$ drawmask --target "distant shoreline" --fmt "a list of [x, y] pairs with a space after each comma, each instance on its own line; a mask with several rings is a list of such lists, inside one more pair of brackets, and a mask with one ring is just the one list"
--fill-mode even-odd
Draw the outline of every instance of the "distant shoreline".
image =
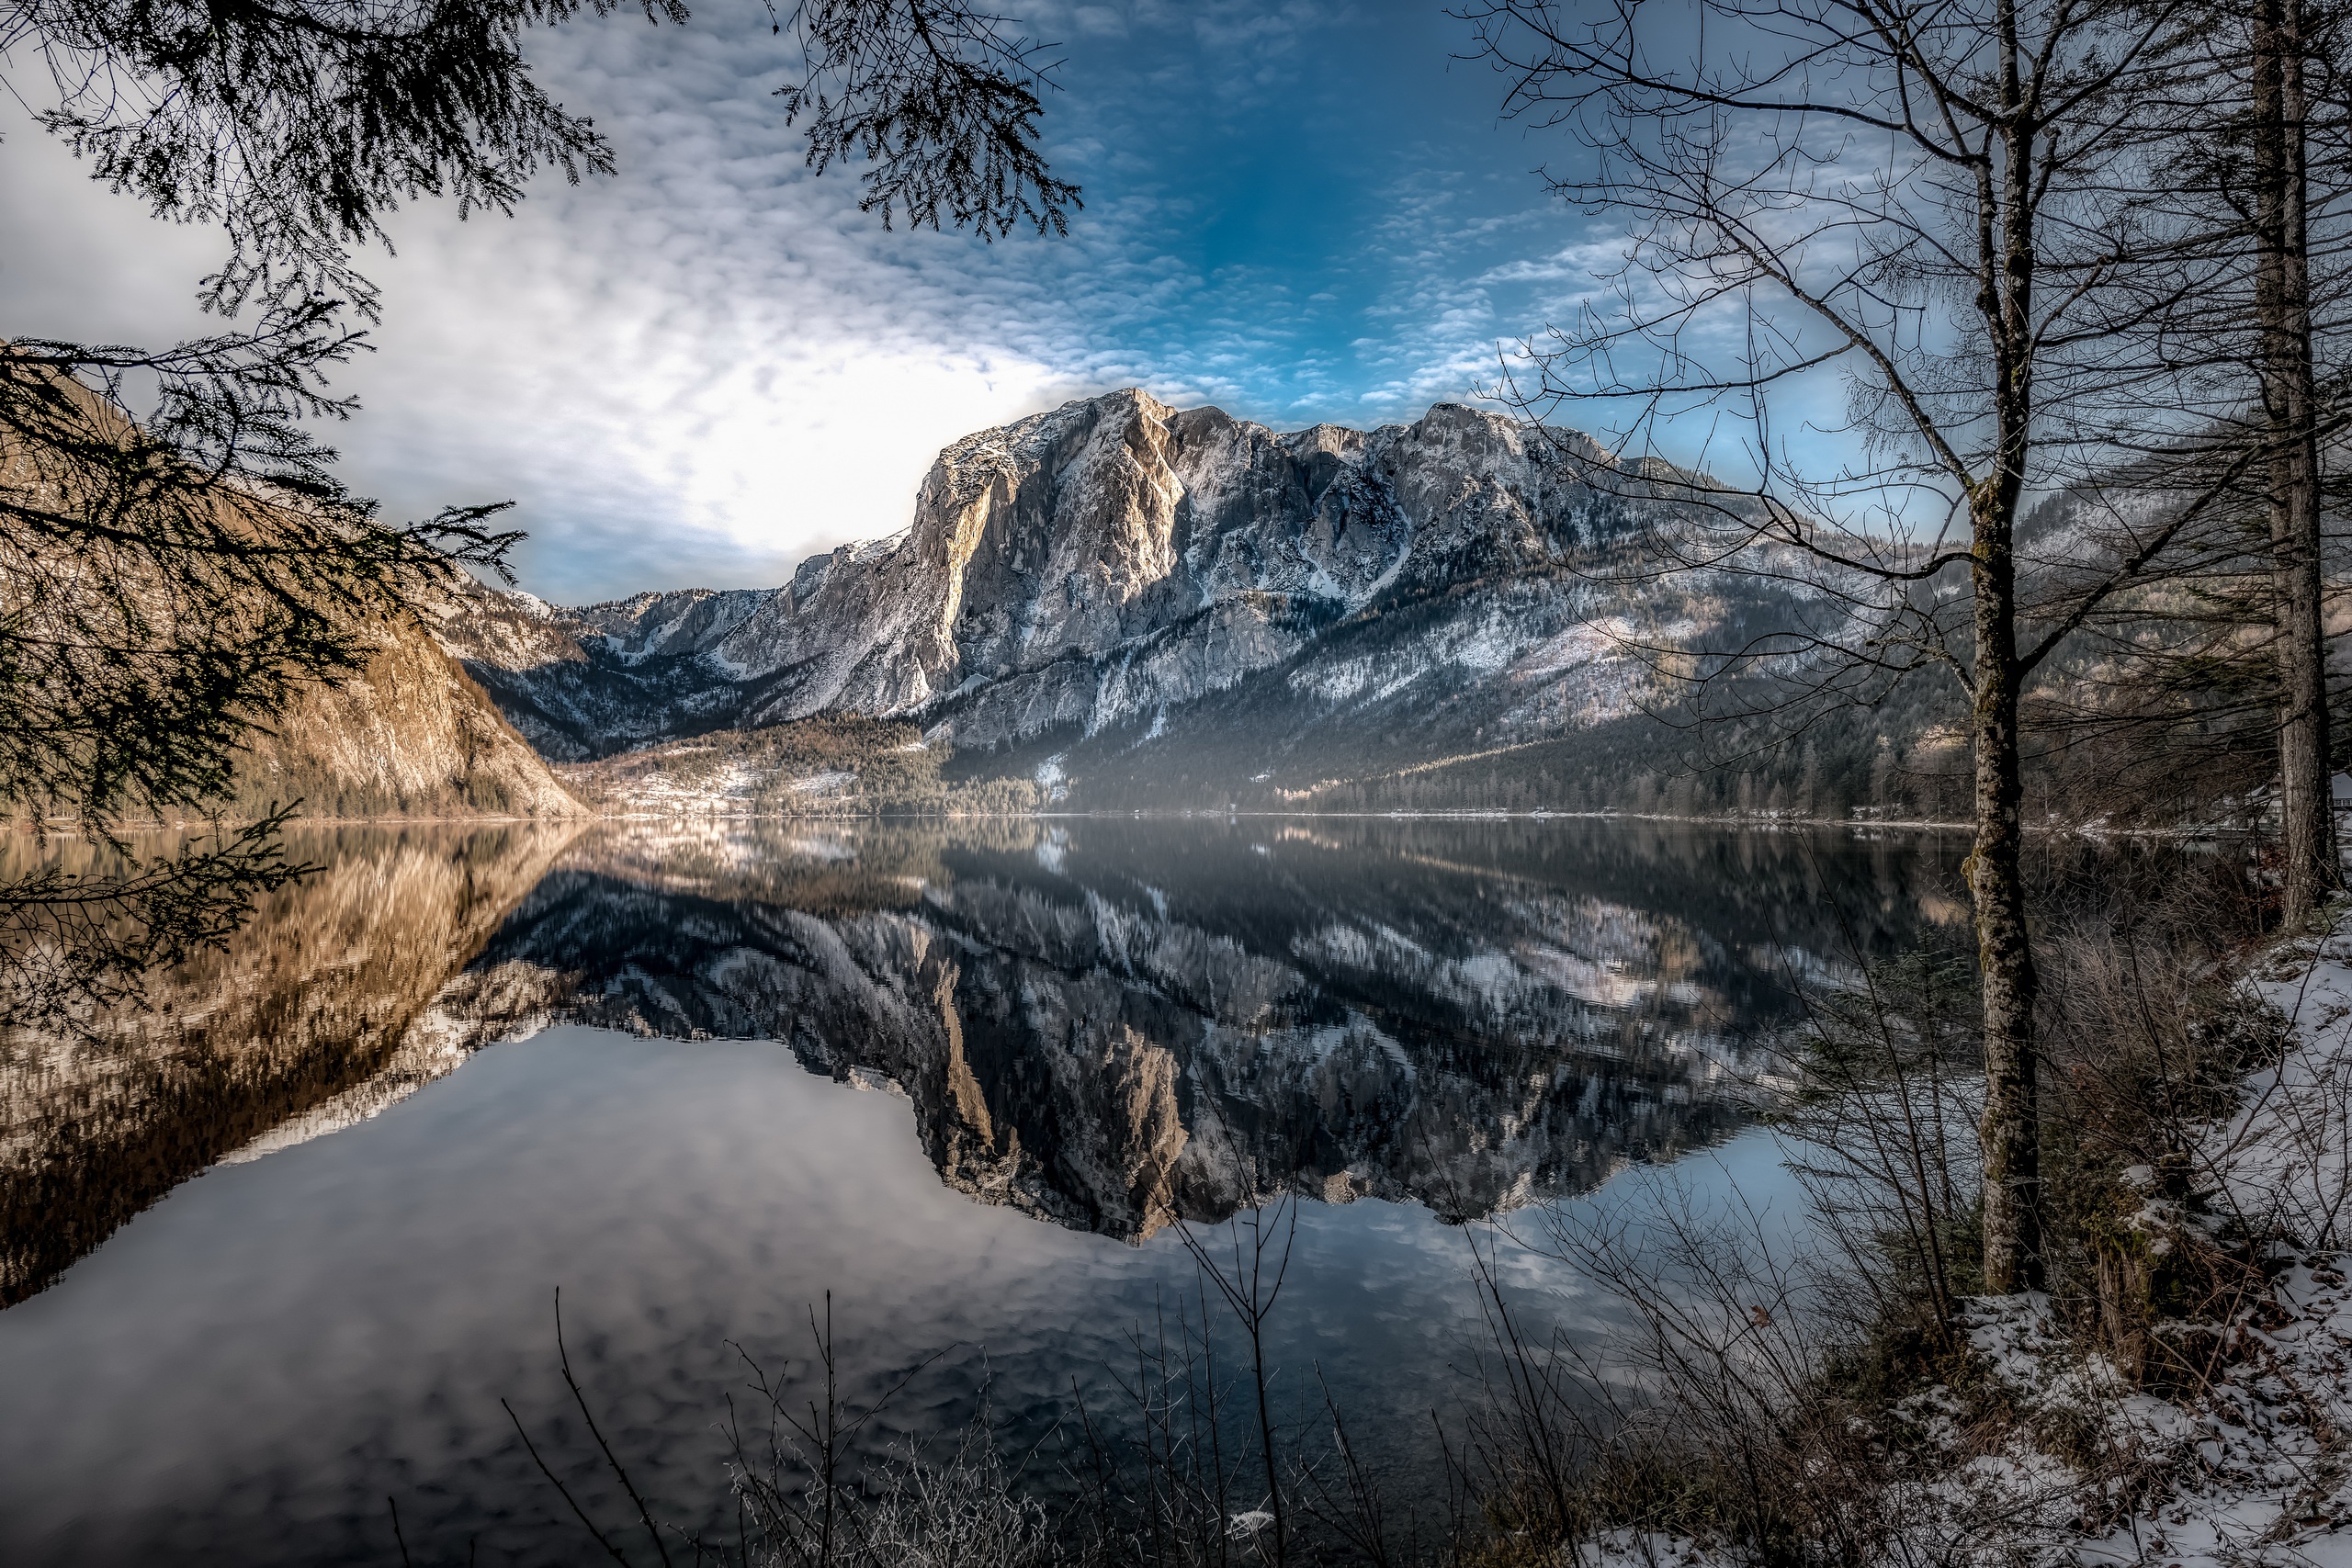
[[[1520, 810], [1464, 808], [1371, 811], [1288, 811], [1240, 810], [1035, 812], [1018, 814], [1041, 818], [1294, 818], [1440, 820], [1581, 820], [1655, 822], [1720, 828], [1761, 829], [1808, 828], [1973, 833], [1974, 824], [1962, 820], [1674, 814], [1623, 811]], [[2098, 838], [2212, 839], [2257, 836], [2255, 829], [2227, 827], [2126, 828], [2048, 822], [2024, 825], [2026, 833]]]
[[[536, 826], [585, 827], [599, 823], [699, 823], [775, 821], [801, 823], [1140, 820], [1223, 820], [1600, 821], [1660, 823], [1728, 829], [1838, 829], [1850, 830], [1973, 833], [1972, 822], [1944, 819], [1703, 815], [1584, 810], [1453, 808], [1340, 811], [1183, 808], [930, 812], [880, 809], [867, 812], [594, 812], [580, 816], [418, 816], [306, 817], [288, 819], [288, 828], [365, 827], [389, 828]], [[2217, 826], [2130, 828], [2047, 822], [2025, 824], [2027, 834], [2098, 839], [2215, 840], [2259, 837], [2259, 829]], [[245, 825], [251, 818], [124, 821], [114, 829], [124, 832], [193, 831]], [[79, 825], [66, 819], [17, 820], [8, 829], [49, 836], [74, 835]]]

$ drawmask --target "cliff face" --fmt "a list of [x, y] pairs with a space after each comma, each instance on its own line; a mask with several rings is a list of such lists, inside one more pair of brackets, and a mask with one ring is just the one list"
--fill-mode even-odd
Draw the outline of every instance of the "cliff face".
[[[259, 727], [244, 733], [225, 798], [188, 802], [188, 815], [248, 815], [296, 801], [306, 817], [586, 815], [492, 699], [413, 615], [350, 590], [356, 578], [321, 582], [283, 563], [308, 558], [345, 522], [310, 517], [300, 495], [173, 468], [185, 459], [141, 443], [124, 409], [68, 376], [40, 369], [39, 357], [9, 367], [17, 398], [33, 397], [44, 411], [33, 423], [0, 432], [0, 492], [68, 519], [62, 533], [17, 529], [0, 544], [0, 654], [9, 660], [16, 719], [31, 726], [51, 708], [86, 721], [111, 704], [150, 703], [153, 679], [254, 692], [223, 672], [254, 648], [278, 647], [288, 604], [334, 620], [371, 653], [363, 670], [333, 684], [297, 685], [277, 712], [238, 714]], [[30, 810], [73, 811], [81, 801], [63, 777], [17, 781], [28, 795], [0, 803], [0, 824]], [[153, 465], [156, 480], [125, 489], [122, 475]], [[46, 764], [74, 774], [70, 741]], [[66, 798], [52, 801], [40, 786], [64, 787]], [[439, 591], [416, 583], [430, 602]]]
[[912, 526], [896, 540], [846, 548], [804, 564], [792, 583], [710, 647], [719, 669], [769, 684], [752, 716], [765, 723], [835, 709], [900, 713], [959, 694], [953, 731], [963, 744], [1012, 738], [1055, 722], [1102, 722], [1156, 703], [1193, 697], [1294, 653], [1320, 624], [1385, 600], [1397, 603], [1482, 573], [1522, 570], [1563, 556], [1591, 528], [1598, 499], [1575, 473], [1600, 455], [1499, 417], [1442, 405], [1414, 425], [1363, 434], [1324, 426], [1283, 436], [1208, 409], [1180, 412], [1133, 390], [1087, 401], [967, 439], [945, 450], [922, 489]]
[[271, 733], [256, 737], [238, 768], [234, 804], [247, 811], [300, 800], [303, 815], [319, 817], [450, 816], [578, 817], [586, 813], [480, 686], [414, 623], [383, 628], [377, 653], [358, 675], [340, 686], [310, 688], [270, 723]]
[[[450, 605], [435, 631], [546, 755], [592, 757], [670, 737], [842, 713], [910, 716], [960, 751], [1135, 745], [1222, 723], [1225, 694], [1253, 678], [1281, 682], [1277, 731], [1387, 700], [1409, 686], [1430, 724], [1463, 696], [1465, 739], [1544, 734], [1629, 708], [1641, 674], [1592, 628], [1593, 595], [1570, 569], [1654, 503], [1586, 482], [1605, 456], [1585, 439], [1452, 404], [1370, 434], [1325, 425], [1284, 434], [1207, 409], [1178, 412], [1136, 390], [1081, 401], [960, 441], [940, 455], [904, 534], [814, 557], [772, 593], [663, 593], [571, 612], [484, 592]], [[1682, 598], [1622, 591], [1616, 610], [1655, 620], [1686, 608]]]

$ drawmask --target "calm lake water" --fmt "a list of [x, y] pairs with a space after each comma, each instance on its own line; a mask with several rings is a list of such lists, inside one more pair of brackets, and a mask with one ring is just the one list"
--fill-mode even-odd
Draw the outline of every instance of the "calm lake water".
[[[1115, 1421], [1112, 1370], [1133, 1365], [1132, 1335], [1197, 1297], [1178, 1224], [1207, 1235], [1272, 1192], [1304, 1195], [1273, 1348], [1289, 1420], [1317, 1416], [1322, 1381], [1400, 1473], [1428, 1469], [1418, 1438], [1453, 1399], [1476, 1315], [1464, 1223], [1543, 1204], [1619, 1202], [1629, 1167], [1665, 1165], [1769, 1206], [1788, 1195], [1769, 1139], [1743, 1129], [1735, 1087], [1792, 1010], [1792, 985], [1953, 931], [1960, 837], [1718, 831], [1625, 822], [1246, 819], [1003, 822], [942, 828], [775, 823], [673, 828], [348, 829], [296, 845], [324, 874], [275, 898], [229, 951], [167, 978], [103, 1046], [12, 1042], [0, 1055], [0, 1560], [14, 1564], [398, 1562], [388, 1496], [416, 1562], [585, 1562], [594, 1549], [526, 1455], [502, 1399], [589, 1505], [621, 1518], [557, 1372], [552, 1303], [560, 1286], [572, 1361], [609, 1436], [671, 1519], [724, 1525], [727, 1395], [743, 1392], [746, 1354], [788, 1380], [807, 1371], [808, 1312], [830, 1292], [843, 1371], [869, 1394], [933, 1355], [868, 1436], [869, 1450], [960, 1427], [979, 1399], [1050, 1487], [1075, 1386]], [[1548, 1323], [1586, 1334], [1609, 1310], [1560, 1265], [1510, 1255], [1511, 1286]]]

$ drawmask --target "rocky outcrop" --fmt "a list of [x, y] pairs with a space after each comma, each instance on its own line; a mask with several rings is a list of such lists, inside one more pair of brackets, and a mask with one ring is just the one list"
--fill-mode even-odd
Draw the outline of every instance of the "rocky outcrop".
[[483, 690], [413, 621], [381, 628], [377, 650], [358, 674], [337, 685], [309, 687], [247, 744], [233, 784], [236, 806], [248, 812], [299, 802], [302, 815], [325, 818], [418, 817], [581, 817], [588, 811], [554, 776], [546, 761], [512, 726]]
[[[1475, 687], [1478, 716], [1464, 728], [1543, 734], [1626, 707], [1639, 673], [1604, 637], [1591, 636], [1592, 595], [1567, 569], [1655, 507], [1621, 476], [1590, 483], [1609, 457], [1587, 439], [1453, 404], [1369, 433], [1322, 425], [1285, 434], [1206, 409], [1178, 411], [1134, 389], [1081, 401], [957, 442], [939, 456], [904, 534], [815, 556], [768, 594], [670, 593], [568, 611], [484, 591], [452, 604], [435, 630], [532, 741], [552, 758], [595, 757], [663, 738], [842, 713], [916, 717], [933, 739], [967, 753], [1115, 735], [1124, 747], [1216, 720], [1221, 696], [1254, 676], [1279, 675], [1296, 710], [1289, 724], [1386, 696], [1436, 671], [1416, 696]], [[1681, 599], [1620, 592], [1619, 615], [1670, 615]]]

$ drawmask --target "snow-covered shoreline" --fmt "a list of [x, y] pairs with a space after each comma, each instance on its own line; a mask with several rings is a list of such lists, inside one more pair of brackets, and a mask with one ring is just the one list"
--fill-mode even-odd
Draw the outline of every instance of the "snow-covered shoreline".
[[[2188, 1155], [2188, 1202], [2165, 1201], [2148, 1168], [2125, 1172], [2149, 1201], [2122, 1222], [2157, 1259], [2184, 1246], [2211, 1246], [2235, 1260], [2245, 1282], [2200, 1317], [2159, 1325], [2205, 1371], [2168, 1387], [2141, 1383], [2062, 1324], [2045, 1295], [1971, 1301], [1961, 1317], [1967, 1345], [1965, 1374], [1905, 1397], [1887, 1416], [1919, 1435], [1928, 1461], [1871, 1500], [1869, 1511], [1893, 1526], [1883, 1561], [1972, 1568], [2029, 1563], [2054, 1568], [2352, 1568], [2352, 909], [2339, 906], [2331, 931], [2276, 946], [2239, 980], [2243, 1006], [2275, 1010], [2284, 1051], [2242, 1081], [2234, 1108], [2207, 1123]], [[1732, 1548], [1663, 1533], [1620, 1529], [1569, 1551], [1576, 1568], [1744, 1568], [1750, 1559]]]

